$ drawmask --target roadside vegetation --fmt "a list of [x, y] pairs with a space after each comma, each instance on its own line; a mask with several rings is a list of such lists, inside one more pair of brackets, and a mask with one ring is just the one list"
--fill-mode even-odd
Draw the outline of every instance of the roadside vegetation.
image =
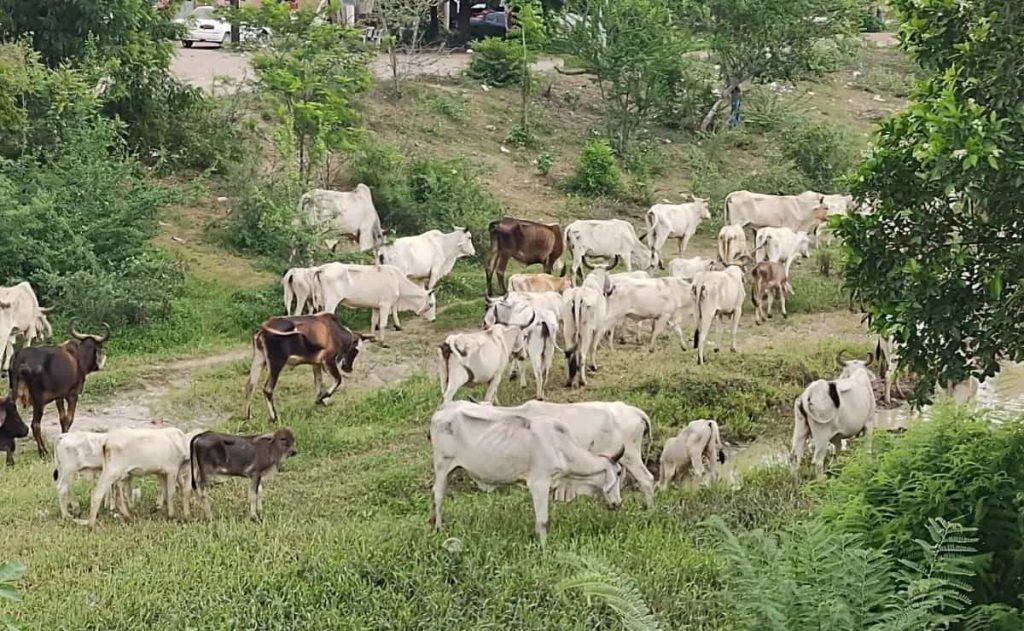
[[[90, 378], [85, 404], [94, 405], [160, 388], [153, 417], [247, 434], [271, 429], [256, 393], [253, 421], [243, 421], [248, 336], [264, 318], [281, 313], [280, 274], [291, 265], [372, 261], [343, 243], [331, 250], [297, 215], [298, 196], [307, 189], [370, 186], [384, 226], [401, 235], [465, 225], [473, 231], [477, 257], [462, 260], [438, 288], [438, 319], [430, 324], [411, 317], [390, 348], [371, 347], [357, 358], [354, 375], [326, 407], [314, 407], [309, 369], [287, 370], [275, 395], [283, 420], [296, 434], [299, 453], [267, 485], [263, 523], [247, 521], [243, 482], [227, 482], [214, 489], [215, 521], [171, 521], [151, 510], [156, 484], [143, 481], [143, 506], [131, 524], [106, 515], [95, 533], [59, 521], [49, 463], [20, 450], [18, 466], [0, 472], [0, 521], [11, 534], [0, 558], [0, 622], [26, 629], [367, 628], [1020, 629], [1024, 543], [1020, 422], [992, 425], [982, 412], [941, 407], [901, 436], [876, 432], [870, 453], [857, 439], [822, 481], [795, 484], [781, 458], [792, 427], [792, 400], [811, 380], [836, 374], [836, 353], [866, 354], [875, 338], [848, 308], [848, 286], [871, 298], [873, 322], [906, 337], [910, 317], [946, 323], [949, 340], [973, 303], [982, 300], [986, 319], [970, 335], [989, 363], [952, 369], [956, 378], [1014, 353], [1014, 336], [980, 336], [983, 327], [1010, 330], [1019, 273], [992, 253], [993, 234], [1010, 226], [1008, 213], [975, 234], [985, 256], [978, 291], [928, 297], [940, 258], [913, 266], [898, 258], [917, 232], [887, 252], [855, 233], [882, 235], [887, 215], [838, 228], [848, 245], [824, 247], [795, 266], [789, 317], [758, 326], [743, 318], [738, 353], [714, 352], [705, 368], [695, 365], [688, 326], [681, 341], [668, 331], [652, 354], [630, 341], [599, 353], [600, 368], [585, 391], [564, 389], [565, 365], [557, 358], [547, 393], [552, 401], [622, 400], [647, 410], [654, 422], [648, 460], [655, 464], [664, 440], [695, 418], [716, 418], [737, 464], [706, 487], [684, 482], [658, 495], [652, 512], [632, 492], [614, 514], [588, 498], [552, 507], [549, 548], [536, 546], [522, 489], [481, 493], [466, 476], [453, 476], [442, 534], [429, 529], [430, 446], [425, 429], [440, 397], [434, 370], [438, 342], [446, 332], [478, 328], [483, 310], [486, 223], [503, 215], [550, 221], [618, 217], [642, 226], [642, 213], [656, 200], [708, 197], [713, 210], [685, 254], [713, 257], [724, 197], [732, 190], [878, 193], [887, 214], [925, 206], [922, 195], [900, 192], [915, 175], [894, 168], [926, 107], [915, 83], [940, 80], [903, 51], [862, 41], [857, 28], [878, 26], [869, 2], [802, 0], [775, 12], [779, 2], [671, 2], [586, 0], [577, 23], [558, 23], [551, 2], [515, 2], [526, 27], [477, 45], [467, 76], [456, 79], [398, 77], [374, 84], [367, 65], [373, 55], [354, 33], [270, 3], [236, 17], [278, 33], [273, 46], [253, 51], [253, 90], [216, 98], [181, 85], [168, 72], [175, 27], [146, 0], [80, 3], [78, 22], [40, 22], [26, 0], [0, 21], [0, 286], [29, 279], [53, 314], [56, 340], [70, 323], [114, 325], [106, 370]], [[946, 102], [965, 106], [944, 123], [949, 138], [974, 119], [988, 122], [957, 168], [935, 166], [927, 194], [941, 197], [941, 181], [954, 172], [964, 189], [1010, 196], [1019, 165], [1011, 148], [1012, 98], [991, 100], [995, 119], [958, 99], [975, 88], [948, 79]], [[403, 38], [384, 47], [417, 46], [424, 2], [385, 3]], [[932, 23], [921, 15], [918, 60], [935, 69], [949, 60], [925, 36]], [[952, 346], [913, 350], [915, 372], [958, 356]], [[553, 52], [585, 74], [539, 73], [528, 62]], [[497, 397], [515, 405], [532, 394], [532, 374], [526, 388], [506, 379]], [[980, 49], [968, 67], [978, 78], [998, 75], [983, 59], [1010, 51]], [[743, 88], [741, 123], [731, 128], [728, 95], [735, 84]], [[370, 315], [341, 308], [338, 321], [365, 332]], [[207, 355], [224, 360], [176, 372], [173, 359]], [[884, 143], [864, 161], [878, 119]], [[964, 218], [953, 204], [942, 210], [954, 226]], [[765, 27], [752, 39], [740, 27], [753, 20]], [[78, 483], [75, 497], [86, 503], [88, 483]], [[997, 28], [1000, 42], [1024, 39]]]

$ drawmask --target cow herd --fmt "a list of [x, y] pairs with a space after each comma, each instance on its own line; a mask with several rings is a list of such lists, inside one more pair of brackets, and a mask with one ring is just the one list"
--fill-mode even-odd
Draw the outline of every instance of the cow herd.
[[[691, 325], [698, 363], [704, 363], [710, 329], [717, 320], [728, 319], [733, 351], [748, 283], [758, 324], [770, 317], [776, 298], [784, 316], [792, 263], [808, 254], [811, 240], [829, 214], [853, 209], [849, 197], [819, 195], [775, 196], [738, 191], [725, 199], [725, 224], [718, 236], [718, 259], [676, 258], [667, 262], [668, 275], [657, 277], [665, 244], [675, 238], [681, 256], [701, 222], [712, 217], [706, 200], [655, 204], [645, 216], [645, 232], [638, 237], [632, 223], [619, 219], [574, 221], [566, 226], [505, 217], [488, 225], [487, 293], [482, 329], [448, 334], [438, 347], [441, 398], [430, 424], [434, 474], [432, 520], [439, 529], [448, 473], [464, 468], [483, 490], [523, 481], [533, 497], [537, 536], [545, 539], [549, 497], [566, 502], [581, 494], [601, 497], [611, 508], [621, 503], [620, 480], [628, 473], [652, 506], [656, 484], [664, 489], [679, 469], [690, 466], [701, 480], [725, 459], [717, 422], [696, 419], [663, 446], [657, 481], [645, 464], [644, 444], [651, 436], [651, 421], [643, 411], [620, 402], [548, 403], [544, 399], [555, 354], [566, 356], [569, 388], [586, 386], [588, 372], [598, 370], [598, 351], [633, 329], [640, 344], [643, 323], [650, 323], [650, 351], [668, 328], [686, 349]], [[252, 362], [245, 388], [246, 418], [251, 418], [251, 398], [265, 368], [268, 374], [261, 390], [272, 422], [280, 421], [273, 392], [285, 365], [311, 365], [318, 404], [323, 404], [337, 391], [368, 339], [382, 344], [390, 319], [401, 332], [400, 313], [411, 312], [431, 322], [437, 314], [436, 287], [460, 258], [476, 255], [470, 231], [459, 226], [447, 233], [435, 230], [386, 243], [368, 186], [349, 192], [315, 190], [302, 196], [298, 211], [328, 246], [346, 234], [375, 257], [372, 265], [331, 262], [315, 267], [289, 269], [282, 279], [286, 315], [267, 318], [251, 337]], [[69, 432], [87, 374], [104, 367], [103, 345], [110, 335], [85, 335], [72, 328], [72, 339], [56, 346], [25, 346], [10, 359], [10, 396], [0, 401], [0, 445], [13, 465], [14, 439], [28, 435], [17, 405], [33, 407], [32, 428], [41, 456], [47, 451], [38, 427], [45, 405], [56, 402], [63, 434], [55, 441], [55, 478], [62, 516], [71, 517], [70, 481], [82, 474], [97, 477], [85, 523], [93, 525], [103, 503], [127, 516], [136, 497], [132, 477], [152, 474], [162, 478], [158, 502], [173, 517], [175, 492], [182, 489], [184, 515], [190, 515], [190, 492], [197, 491], [207, 517], [211, 516], [207, 488], [217, 475], [248, 477], [251, 517], [260, 516], [262, 481], [295, 452], [295, 438], [286, 427], [255, 437], [198, 431], [187, 434], [175, 428], [122, 429], [105, 433]], [[794, 404], [793, 460], [797, 466], [807, 441], [812, 441], [814, 465], [820, 470], [829, 445], [871, 429], [875, 401], [866, 361], [849, 361], [836, 379], [813, 382]], [[46, 316], [27, 283], [0, 291], [0, 338], [6, 363], [17, 338], [25, 345], [51, 331]], [[495, 405], [501, 380], [510, 367], [525, 382], [521, 361], [529, 362], [535, 383], [534, 400], [513, 408]], [[354, 332], [336, 322], [337, 306], [372, 310], [369, 336]], [[487, 384], [482, 403], [455, 400], [460, 389], [469, 384]], [[543, 273], [504, 274], [510, 259], [543, 266]], [[29, 294], [15, 308], [5, 292]], [[745, 228], [753, 229], [753, 248], [748, 251]], [[501, 295], [491, 297], [494, 275]], [[621, 261], [627, 271], [611, 272]], [[333, 382], [323, 384], [324, 370]]]

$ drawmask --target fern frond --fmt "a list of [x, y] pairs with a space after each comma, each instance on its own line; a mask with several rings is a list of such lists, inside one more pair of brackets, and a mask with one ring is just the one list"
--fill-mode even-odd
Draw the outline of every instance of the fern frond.
[[656, 616], [652, 613], [640, 591], [632, 580], [619, 572], [612, 566], [594, 558], [569, 554], [565, 554], [562, 559], [577, 569], [577, 574], [560, 582], [558, 586], [559, 591], [578, 590], [590, 601], [596, 599], [613, 611], [627, 631], [660, 631], [662, 627]]

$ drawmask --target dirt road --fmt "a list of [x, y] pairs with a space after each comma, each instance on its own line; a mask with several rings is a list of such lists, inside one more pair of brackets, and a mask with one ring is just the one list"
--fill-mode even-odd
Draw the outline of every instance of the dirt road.
[[[246, 54], [222, 50], [215, 46], [197, 46], [191, 49], [179, 48], [171, 64], [171, 72], [181, 80], [196, 87], [217, 93], [230, 92], [234, 90], [233, 84], [243, 83], [253, 78], [253, 71]], [[420, 76], [453, 77], [459, 75], [469, 64], [472, 55], [463, 53], [426, 53], [418, 55], [400, 55], [398, 61], [401, 76]], [[381, 54], [371, 65], [371, 70], [375, 78], [382, 80], [389, 79], [392, 75], [388, 57]], [[559, 58], [541, 57], [533, 66], [534, 70], [541, 72], [552, 70], [562, 62]]]

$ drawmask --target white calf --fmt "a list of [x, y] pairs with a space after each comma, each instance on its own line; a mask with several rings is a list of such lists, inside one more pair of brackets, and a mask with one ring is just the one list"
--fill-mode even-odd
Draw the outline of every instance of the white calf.
[[532, 320], [521, 326], [495, 325], [484, 331], [449, 335], [439, 347], [441, 378], [442, 402], [451, 402], [455, 394], [463, 385], [475, 383], [487, 383], [488, 387], [483, 401], [489, 403], [494, 401], [505, 369], [512, 355], [521, 350], [523, 342], [523, 330], [533, 324]]
[[695, 476], [703, 482], [705, 472], [704, 461], [706, 457], [712, 478], [717, 475], [718, 464], [726, 462], [717, 422], [713, 420], [701, 419], [691, 422], [674, 437], [668, 439], [664, 446], [660, 460], [658, 486], [662, 489], [667, 488], [678, 470], [688, 465], [692, 466]]
[[705, 364], [704, 350], [711, 327], [717, 316], [732, 316], [731, 351], [736, 351], [736, 336], [742, 311], [744, 296], [743, 271], [741, 267], [732, 264], [723, 271], [711, 271], [698, 274], [692, 287], [693, 295], [696, 303], [697, 323], [694, 336], [694, 347], [698, 352], [698, 364]]

